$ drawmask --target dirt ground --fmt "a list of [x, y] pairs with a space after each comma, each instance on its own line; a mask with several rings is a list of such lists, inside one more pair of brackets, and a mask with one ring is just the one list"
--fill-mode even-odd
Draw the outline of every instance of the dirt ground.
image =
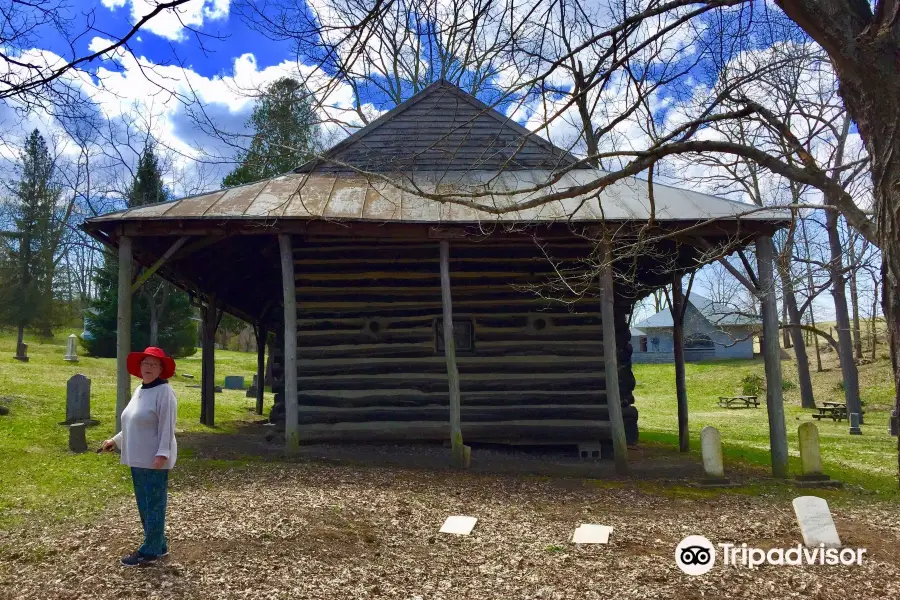
[[[836, 501], [832, 509], [844, 546], [868, 548], [863, 566], [767, 566], [756, 569], [718, 565], [705, 576], [683, 575], [674, 562], [675, 545], [690, 534], [704, 535], [714, 543], [736, 542], [762, 548], [791, 547], [802, 541], [789, 498], [809, 492], [756, 484], [743, 493], [694, 492], [676, 483], [697, 479], [698, 465], [665, 452], [646, 449], [634, 454], [634, 471], [627, 480], [612, 475], [610, 462], [588, 463], [559, 451], [525, 453], [483, 448], [473, 450], [473, 470], [459, 474], [444, 468], [449, 452], [441, 447], [309, 447], [294, 461], [278, 460], [277, 444], [266, 444], [258, 431], [236, 436], [183, 436], [179, 445], [199, 457], [232, 458], [256, 452], [264, 458], [238, 466], [189, 461], [172, 473], [167, 526], [171, 554], [160, 564], [145, 568], [123, 569], [117, 560], [140, 544], [140, 522], [132, 499], [114, 501], [92, 525], [63, 528], [35, 523], [20, 531], [0, 533], [0, 598], [33, 599], [301, 599], [398, 598], [402, 599], [723, 598], [900, 598], [900, 505], [859, 497], [856, 505]], [[599, 523], [614, 527], [609, 544], [575, 546], [569, 540], [580, 523]], [[461, 537], [437, 533], [445, 518], [458, 513], [479, 518], [472, 535]], [[760, 472], [734, 473], [742, 483], [754, 483]]]

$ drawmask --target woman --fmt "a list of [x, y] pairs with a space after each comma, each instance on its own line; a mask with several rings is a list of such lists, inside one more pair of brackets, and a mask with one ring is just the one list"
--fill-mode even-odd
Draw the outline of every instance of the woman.
[[168, 553], [165, 531], [165, 518], [169, 469], [174, 467], [177, 456], [177, 446], [174, 433], [177, 413], [177, 401], [173, 390], [167, 381], [175, 372], [175, 361], [158, 348], [149, 346], [144, 352], [131, 352], [127, 358], [127, 370], [131, 375], [141, 378], [142, 382], [123, 411], [121, 417], [121, 431], [111, 439], [104, 441], [102, 450], [111, 451], [117, 448], [121, 449], [121, 463], [131, 467], [134, 490], [145, 536], [143, 544], [137, 551], [120, 559], [124, 566], [142, 566], [153, 563]]

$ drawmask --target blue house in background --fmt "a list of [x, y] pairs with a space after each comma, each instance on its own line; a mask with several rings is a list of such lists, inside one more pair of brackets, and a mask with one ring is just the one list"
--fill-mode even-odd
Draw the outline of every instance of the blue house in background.
[[[736, 313], [733, 308], [692, 293], [687, 300], [684, 328], [685, 342], [685, 361], [745, 358], [753, 358], [753, 337], [761, 330], [762, 320]], [[632, 363], [674, 363], [673, 321], [670, 310], [667, 308], [631, 327]]]

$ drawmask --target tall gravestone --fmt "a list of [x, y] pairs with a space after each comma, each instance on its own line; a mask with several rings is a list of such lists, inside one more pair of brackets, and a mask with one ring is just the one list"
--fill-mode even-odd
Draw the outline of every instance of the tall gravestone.
[[77, 339], [75, 335], [71, 334], [67, 340], [67, 347], [66, 352], [64, 356], [64, 360], [68, 362], [78, 362], [78, 358], [76, 348], [77, 343]]
[[798, 436], [800, 449], [801, 467], [802, 473], [796, 477], [798, 485], [802, 487], [835, 486], [840, 486], [839, 482], [831, 480], [829, 476], [824, 474], [821, 461], [818, 431], [816, 425], [811, 422], [805, 422], [798, 427]]
[[701, 430], [701, 452], [704, 472], [704, 476], [700, 483], [701, 485], [713, 487], [718, 486], [727, 486], [731, 484], [730, 479], [724, 475], [724, 468], [720, 433], [715, 427], [707, 426]]
[[248, 397], [256, 397], [257, 391], [258, 379], [258, 375], [253, 375], [252, 382], [247, 390], [246, 395]]
[[82, 374], [76, 374], [69, 379], [67, 383], [66, 404], [66, 419], [63, 424], [70, 425], [74, 423], [83, 423], [86, 425], [95, 425], [99, 422], [91, 418], [90, 413], [90, 392], [91, 384], [90, 380]]

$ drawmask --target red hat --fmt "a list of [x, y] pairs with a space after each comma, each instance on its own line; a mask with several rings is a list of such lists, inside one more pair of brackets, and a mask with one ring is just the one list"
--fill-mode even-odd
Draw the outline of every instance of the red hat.
[[138, 378], [142, 377], [140, 365], [141, 361], [147, 356], [151, 356], [160, 359], [162, 366], [162, 371], [160, 374], [160, 379], [169, 379], [174, 375], [176, 368], [175, 362], [171, 357], [167, 356], [163, 350], [157, 347], [148, 347], [142, 352], [133, 352], [128, 354], [127, 361], [127, 369], [130, 374]]

